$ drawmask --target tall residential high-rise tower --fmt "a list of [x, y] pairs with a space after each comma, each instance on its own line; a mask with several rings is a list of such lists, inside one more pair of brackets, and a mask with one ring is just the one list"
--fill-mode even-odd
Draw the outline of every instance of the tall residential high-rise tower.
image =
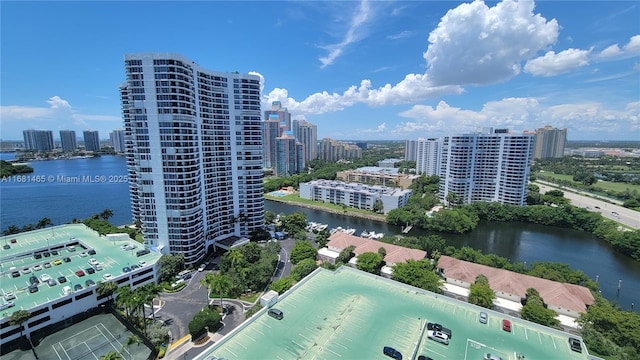
[[51, 130], [38, 130], [31, 129], [27, 130], [23, 130], [23, 137], [25, 144], [25, 149], [30, 150], [35, 150], [39, 152], [45, 152], [53, 150], [54, 148], [53, 134]]
[[284, 134], [276, 139], [277, 145], [277, 159], [275, 169], [275, 175], [280, 176], [289, 176], [301, 172], [304, 167], [304, 153], [303, 144], [297, 141], [295, 137], [291, 133], [291, 131], [285, 131]]
[[416, 142], [416, 172], [419, 174], [430, 176], [439, 174], [440, 168], [441, 151], [442, 141], [441, 139], [429, 139], [419, 138]]
[[260, 92], [260, 78], [255, 75], [219, 72], [206, 69], [181, 55], [170, 53], [140, 53], [124, 55], [127, 82], [120, 87], [124, 125], [133, 218], [141, 223], [145, 246], [156, 248], [164, 253], [183, 253], [187, 264], [193, 264], [204, 256], [208, 248], [230, 248], [244, 242], [251, 231], [264, 225], [264, 204], [262, 178], [262, 160]]
[[60, 133], [61, 144], [62, 150], [65, 151], [75, 151], [77, 148], [77, 141], [76, 134], [74, 130], [60, 130], [59, 135]]
[[307, 163], [313, 160], [317, 159], [318, 155], [317, 151], [318, 147], [317, 132], [317, 126], [305, 120], [293, 120], [293, 127], [295, 130], [294, 134], [297, 140], [303, 145], [304, 151], [304, 160], [305, 164], [303, 165], [301, 170], [303, 170]]
[[443, 138], [441, 159], [439, 196], [441, 200], [448, 201], [448, 195], [453, 192], [464, 204], [481, 201], [499, 202], [504, 204], [525, 205], [531, 160], [533, 156], [534, 138], [533, 134], [511, 134], [500, 128], [491, 133], [479, 133], [449, 136]]
[[416, 140], [406, 140], [405, 143], [405, 155], [404, 160], [407, 161], [416, 161], [417, 159], [417, 151], [418, 141]]
[[567, 130], [566, 128], [562, 129], [553, 128], [552, 126], [548, 125], [543, 128], [536, 129], [535, 134], [535, 141], [534, 158], [538, 159], [553, 158], [562, 158], [564, 155], [564, 151], [566, 142]]
[[98, 131], [85, 130], [83, 133], [85, 150], [88, 151], [98, 151], [100, 150], [100, 146], [99, 135]]
[[120, 129], [115, 129], [117, 130], [113, 130], [110, 134], [110, 141], [113, 147], [115, 152], [121, 153], [125, 151], [124, 130]]

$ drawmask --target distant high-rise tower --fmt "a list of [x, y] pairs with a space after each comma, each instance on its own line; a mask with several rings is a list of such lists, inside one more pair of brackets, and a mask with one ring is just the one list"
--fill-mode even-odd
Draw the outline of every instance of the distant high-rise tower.
[[535, 143], [534, 158], [538, 159], [553, 158], [561, 158], [564, 156], [564, 152], [566, 141], [567, 129], [558, 129], [548, 125], [543, 128], [536, 129], [535, 134]]
[[271, 110], [266, 110], [264, 115], [265, 120], [273, 120], [277, 119], [280, 123], [281, 131], [278, 136], [281, 136], [284, 131], [292, 130], [291, 115], [286, 107], [282, 107], [281, 101], [273, 101]]
[[180, 253], [184, 255], [186, 264], [191, 265], [202, 259], [207, 252], [220, 248], [227, 249], [247, 241], [250, 232], [264, 225], [264, 205], [262, 175], [262, 155], [260, 99], [260, 77], [253, 75], [211, 71], [181, 55], [169, 53], [125, 54], [126, 82], [120, 88], [132, 208], [134, 220], [141, 223], [145, 246], [156, 248], [164, 253]]
[[273, 101], [271, 110], [264, 111], [263, 136], [264, 168], [275, 168], [277, 161], [277, 138], [283, 135], [286, 131], [290, 131], [292, 126], [291, 119], [291, 115], [286, 108], [283, 108], [280, 101]]
[[304, 167], [300, 170], [303, 170], [307, 163], [318, 158], [317, 149], [318, 145], [317, 136], [317, 126], [311, 123], [304, 120], [293, 120], [293, 126], [295, 130], [294, 134], [297, 140], [303, 145], [304, 151]]
[[405, 156], [404, 160], [407, 161], [416, 161], [417, 159], [417, 147], [418, 141], [414, 140], [406, 140], [405, 145]]
[[323, 160], [330, 161], [349, 160], [362, 158], [362, 149], [355, 145], [342, 142], [334, 140], [329, 138], [325, 138], [320, 141], [320, 145], [319, 158]]
[[100, 150], [100, 146], [99, 135], [98, 131], [85, 130], [83, 133], [85, 150], [88, 151], [98, 151]]
[[440, 168], [440, 161], [442, 141], [441, 139], [427, 139], [421, 138], [416, 141], [416, 172], [427, 176], [438, 175]]
[[63, 151], [74, 151], [78, 148], [77, 143], [76, 132], [73, 130], [60, 130], [60, 132], [61, 146]]
[[124, 136], [125, 134], [124, 130], [120, 129], [116, 129], [110, 133], [110, 141], [113, 147], [115, 152], [121, 153], [125, 151], [125, 143]]
[[31, 129], [27, 130], [23, 130], [23, 136], [25, 144], [25, 149], [30, 150], [35, 150], [39, 152], [43, 152], [52, 151], [54, 148], [53, 133], [49, 130], [38, 130]]
[[276, 139], [277, 145], [277, 159], [275, 169], [275, 175], [280, 176], [289, 176], [301, 172], [304, 167], [304, 153], [303, 144], [297, 141], [290, 131], [286, 131], [282, 136]]
[[534, 136], [530, 134], [512, 134], [496, 129], [492, 134], [481, 133], [447, 136], [443, 138], [441, 159], [439, 196], [442, 201], [447, 201], [448, 194], [453, 193], [459, 197], [463, 203], [469, 203], [481, 201], [498, 202], [505, 204], [520, 205], [525, 205], [529, 177], [530, 165], [533, 156]]

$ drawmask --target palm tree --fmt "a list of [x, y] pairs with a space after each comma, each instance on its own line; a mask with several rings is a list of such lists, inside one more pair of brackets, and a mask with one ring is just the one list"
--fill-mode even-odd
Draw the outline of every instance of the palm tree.
[[207, 304], [209, 303], [209, 299], [211, 290], [211, 284], [214, 277], [214, 274], [210, 272], [207, 272], [205, 276], [200, 281], [201, 285], [207, 288], [207, 294], [206, 296], [207, 300]]
[[106, 354], [101, 356], [100, 356], [99, 360], [124, 360], [122, 356], [119, 352], [115, 351], [111, 351]]
[[127, 338], [126, 342], [122, 345], [121, 352], [127, 351], [131, 356], [131, 353], [127, 350], [130, 346], [135, 345], [141, 344], [142, 340], [137, 335], [133, 334]]
[[122, 307], [130, 321], [132, 320], [132, 310], [130, 306], [133, 295], [134, 296], [133, 292], [129, 286], [124, 286], [119, 288], [118, 288], [116, 292], [118, 296], [117, 295], [116, 301], [116, 305], [118, 308]]
[[31, 315], [29, 311], [25, 310], [18, 310], [14, 312], [13, 312], [11, 316], [9, 321], [9, 325], [13, 326], [18, 325], [20, 328], [20, 337], [24, 336], [23, 335], [23, 329], [22, 325], [25, 321], [29, 319]]
[[37, 224], [36, 227], [38, 229], [42, 229], [48, 226], [53, 225], [53, 223], [50, 218], [45, 217], [41, 219], [40, 219]]
[[222, 311], [223, 305], [222, 299], [225, 292], [229, 291], [233, 284], [228, 276], [218, 273], [213, 275], [210, 279], [210, 285], [213, 290], [220, 293], [220, 305]]
[[229, 251], [226, 255], [229, 260], [230, 260], [232, 268], [233, 267], [234, 267], [244, 259], [244, 255], [238, 250], [234, 249]]
[[114, 282], [109, 281], [111, 282], [99, 282], [96, 290], [99, 295], [105, 295], [109, 296], [109, 302], [110, 300], [111, 302], [113, 293], [118, 289], [118, 285]]
[[112, 217], [114, 213], [113, 212], [112, 210], [107, 208], [108, 209], [104, 209], [98, 216], [104, 220], [108, 220], [111, 216]]
[[155, 313], [153, 307], [153, 302], [156, 296], [161, 292], [162, 288], [161, 286], [155, 283], [148, 283], [142, 287], [146, 295], [146, 299], [147, 301], [151, 306], [151, 310], [153, 319], [155, 320]]

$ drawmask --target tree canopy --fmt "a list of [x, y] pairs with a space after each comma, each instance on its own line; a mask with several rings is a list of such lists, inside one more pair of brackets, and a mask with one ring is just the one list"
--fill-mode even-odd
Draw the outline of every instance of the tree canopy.
[[303, 240], [297, 240], [294, 246], [291, 250], [290, 259], [293, 264], [297, 264], [301, 261], [305, 259], [311, 259], [315, 260], [317, 254], [317, 250], [313, 247], [309, 241]]
[[384, 265], [383, 258], [379, 253], [370, 252], [366, 252], [357, 256], [357, 269], [368, 272], [374, 274], [379, 275], [382, 267]]
[[392, 279], [403, 283], [424, 289], [436, 293], [442, 293], [443, 280], [435, 273], [434, 265], [431, 264], [430, 260], [425, 259], [416, 261], [416, 260], [409, 259], [404, 263], [398, 263], [394, 265]]

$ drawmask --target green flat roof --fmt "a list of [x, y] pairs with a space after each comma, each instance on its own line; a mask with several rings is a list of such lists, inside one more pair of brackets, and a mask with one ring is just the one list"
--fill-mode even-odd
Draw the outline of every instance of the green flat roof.
[[[73, 289], [76, 284], [80, 284], [86, 289], [85, 280], [92, 279], [96, 284], [103, 279], [103, 275], [108, 273], [117, 278], [124, 273], [123, 267], [135, 264], [142, 260], [146, 261], [146, 266], [155, 264], [161, 255], [155, 251], [137, 258], [136, 251], [144, 248], [142, 244], [130, 239], [123, 241], [113, 241], [109, 240], [83, 224], [68, 224], [54, 227], [1, 237], [0, 242], [0, 269], [1, 273], [0, 282], [1, 292], [0, 303], [5, 303], [4, 294], [11, 291], [16, 295], [15, 306], [4, 310], [0, 313], [0, 317], [8, 316], [15, 311], [22, 309], [27, 310], [47, 303], [64, 296], [62, 288], [69, 285]], [[66, 283], [50, 286], [42, 282], [38, 286], [39, 291], [34, 293], [28, 293], [29, 279], [33, 274], [39, 278], [43, 274], [48, 274], [54, 279], [64, 275], [67, 279]], [[89, 258], [94, 258], [102, 265], [104, 269], [88, 275], [84, 269], [91, 267], [88, 262]], [[43, 256], [38, 260], [33, 256], [34, 252], [50, 251], [57, 248], [58, 255]], [[137, 245], [137, 249], [125, 251], [121, 250], [120, 246], [127, 243]], [[59, 265], [53, 265], [55, 260], [61, 260], [65, 257], [69, 257], [70, 262], [63, 262]], [[94, 249], [97, 254], [83, 256], [87, 249]], [[78, 270], [83, 270], [87, 275], [79, 277], [74, 273]], [[75, 246], [75, 251], [69, 251], [67, 245], [78, 242]], [[15, 278], [11, 276], [11, 271], [20, 271], [20, 276]], [[36, 265], [43, 266], [42, 270], [33, 270]], [[44, 263], [51, 263], [51, 268], [44, 268]], [[23, 273], [22, 269], [30, 269], [30, 273]], [[3, 245], [9, 245], [11, 249], [4, 249]]]
[[[485, 353], [498, 355], [505, 359], [517, 359], [517, 354], [522, 353], [528, 359], [588, 359], [586, 348], [582, 353], [571, 352], [568, 341], [568, 334], [503, 314], [343, 266], [335, 272], [320, 268], [273, 306], [283, 311], [284, 317], [281, 321], [268, 316], [263, 309], [239, 328], [203, 353], [200, 359], [210, 355], [230, 359], [389, 359], [382, 352], [383, 346], [390, 346], [400, 351], [405, 359], [410, 359], [418, 343], [416, 356], [423, 355], [438, 359], [482, 359]], [[437, 322], [453, 331], [449, 346], [427, 339], [426, 332], [421, 339], [421, 330], [426, 322]], [[507, 333], [501, 329], [501, 319], [510, 319], [513, 331]], [[478, 317], [481, 310], [489, 314], [489, 324], [479, 324]]]

